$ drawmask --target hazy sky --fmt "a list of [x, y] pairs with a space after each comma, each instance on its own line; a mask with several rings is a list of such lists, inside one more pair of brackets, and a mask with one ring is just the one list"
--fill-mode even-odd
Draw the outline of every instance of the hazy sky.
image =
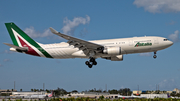
[[[16, 89], [18, 90], [23, 89], [23, 91], [28, 91], [33, 88], [38, 89], [43, 89], [43, 83], [45, 83], [45, 89], [56, 89], [57, 87], [65, 89], [68, 91], [76, 90], [81, 91], [95, 88], [105, 90], [105, 86], [107, 83], [107, 89], [112, 89], [129, 88], [132, 90], [137, 90], [139, 84], [139, 90], [156, 90], [156, 84], [158, 84], [160, 90], [172, 90], [175, 88], [180, 88], [180, 41], [179, 37], [180, 25], [180, 0], [101, 0], [60, 0], [56, 1], [36, 0], [27, 1], [17, 0], [0, 0], [0, 27], [1, 35], [0, 40], [1, 44], [0, 53], [0, 89], [12, 89], [14, 86], [14, 81], [16, 81]], [[52, 59], [37, 57], [19, 53], [10, 52], [9, 47], [3, 44], [5, 42], [12, 43], [10, 37], [4, 24], [7, 22], [13, 22], [17, 25], [36, 41], [40, 43], [57, 43], [66, 41], [50, 32], [49, 27], [51, 27], [63, 33], [86, 40], [93, 40], [142, 36], [162, 36], [171, 39], [174, 43], [174, 45], [166, 49], [157, 52], [157, 59], [153, 59], [153, 53], [139, 54], [132, 54], [124, 55], [124, 61], [111, 61], [103, 59], [97, 59], [98, 65], [90, 69], [84, 63], [89, 59]]]

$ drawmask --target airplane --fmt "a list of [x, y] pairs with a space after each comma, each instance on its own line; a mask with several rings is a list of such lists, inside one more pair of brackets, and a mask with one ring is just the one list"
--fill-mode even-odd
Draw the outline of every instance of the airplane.
[[138, 96], [133, 95], [133, 94], [132, 92], [131, 96], [126, 96], [118, 95], [118, 98], [129, 99], [139, 98], [144, 99], [148, 97]]
[[69, 35], [63, 34], [50, 27], [51, 32], [67, 40], [67, 42], [56, 43], [52, 44], [42, 44], [37, 42], [32, 39], [24, 32], [17, 26], [12, 22], [10, 23], [5, 23], [5, 25], [7, 29], [12, 40], [13, 44], [5, 43], [4, 44], [12, 48], [9, 50], [13, 51], [27, 54], [41, 57], [58, 59], [77, 58], [86, 58], [90, 60], [85, 62], [85, 64], [91, 69], [93, 65], [97, 65], [96, 58], [101, 58], [113, 61], [122, 61], [123, 59], [123, 55], [126, 54], [141, 53], [150, 52], [154, 52], [154, 54], [153, 58], [157, 58], [156, 53], [160, 50], [170, 47], [173, 43], [173, 42], [164, 37], [152, 36], [137, 37], [127, 38], [110, 39], [100, 40], [87, 41], [77, 38], [73, 37]]
[[118, 98], [129, 99], [133, 99], [133, 97], [131, 96], [126, 96], [118, 95]]
[[131, 96], [133, 98], [144, 98], [144, 99], [148, 97], [138, 96], [133, 95], [133, 92]]

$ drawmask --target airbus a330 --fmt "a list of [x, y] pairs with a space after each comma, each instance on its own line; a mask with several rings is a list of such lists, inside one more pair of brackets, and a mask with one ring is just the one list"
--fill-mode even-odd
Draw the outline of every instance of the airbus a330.
[[12, 51], [19, 52], [31, 55], [48, 58], [64, 59], [69, 58], [86, 58], [90, 60], [85, 62], [85, 64], [91, 69], [93, 65], [97, 65], [96, 58], [101, 58], [113, 61], [122, 61], [123, 59], [123, 55], [125, 54], [140, 53], [150, 52], [154, 52], [154, 54], [153, 58], [156, 58], [156, 52], [163, 49], [170, 47], [173, 43], [173, 42], [163, 37], [153, 36], [135, 37], [129, 38], [125, 38], [111, 39], [101, 40], [87, 41], [77, 38], [58, 32], [54, 29], [50, 27], [51, 32], [67, 40], [67, 42], [64, 42], [52, 44], [42, 44], [37, 42], [32, 39], [24, 32], [17, 26], [13, 23], [5, 23], [6, 26], [13, 43], [14, 44], [5, 43], [3, 44], [10, 46], [10, 50]]

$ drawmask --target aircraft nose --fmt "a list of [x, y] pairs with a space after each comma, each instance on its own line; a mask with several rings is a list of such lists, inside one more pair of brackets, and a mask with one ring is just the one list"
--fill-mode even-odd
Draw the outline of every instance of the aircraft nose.
[[169, 44], [170, 46], [174, 44], [173, 43], [172, 41], [169, 41]]

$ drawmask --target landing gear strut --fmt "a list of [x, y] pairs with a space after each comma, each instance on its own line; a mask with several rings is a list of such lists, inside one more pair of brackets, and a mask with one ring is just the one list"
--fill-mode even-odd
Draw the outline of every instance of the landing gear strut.
[[96, 63], [95, 58], [91, 57], [90, 60], [85, 62], [86, 65], [90, 68], [92, 68], [93, 65], [97, 65], [97, 61]]
[[155, 51], [154, 54], [153, 58], [156, 59], [157, 58], [156, 53]]

